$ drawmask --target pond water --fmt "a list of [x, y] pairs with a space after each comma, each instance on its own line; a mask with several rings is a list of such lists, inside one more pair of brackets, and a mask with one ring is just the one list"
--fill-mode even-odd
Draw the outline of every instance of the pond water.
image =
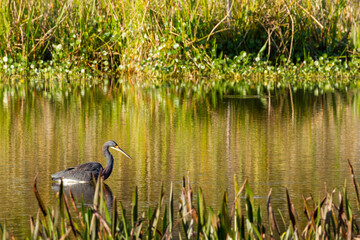
[[105, 165], [105, 160], [101, 150], [102, 144], [108, 140], [115, 140], [134, 160], [130, 160], [114, 151], [115, 165], [112, 175], [106, 181], [108, 189], [130, 212], [131, 198], [136, 185], [139, 189], [139, 204], [141, 209], [156, 205], [162, 182], [167, 195], [173, 182], [175, 200], [179, 198], [183, 176], [189, 176], [195, 195], [198, 187], [202, 187], [207, 204], [218, 210], [224, 191], [229, 191], [229, 199], [233, 198], [234, 174], [241, 183], [248, 179], [258, 203], [264, 208], [268, 192], [272, 187], [272, 204], [274, 209], [286, 210], [286, 200], [285, 189], [288, 188], [299, 214], [302, 214], [302, 196], [311, 194], [317, 199], [324, 194], [325, 185], [330, 189], [343, 187], [345, 178], [351, 188], [347, 158], [352, 161], [355, 171], [360, 173], [360, 115], [360, 98], [357, 92], [339, 93], [329, 93], [319, 96], [302, 92], [292, 93], [293, 98], [291, 102], [289, 92], [280, 93], [269, 98], [228, 96], [197, 94], [184, 91], [180, 94], [168, 88], [142, 89], [130, 86], [113, 87], [101, 85], [95, 88], [63, 87], [50, 92], [24, 86], [13, 88], [2, 86], [0, 92], [0, 222], [6, 222], [10, 233], [23, 238], [29, 231], [29, 217], [37, 214], [38, 206], [32, 187], [34, 176], [39, 172], [38, 183], [39, 191], [46, 205], [51, 206], [56, 203], [55, 191], [49, 176], [53, 173], [75, 165], [91, 161], [97, 161]]

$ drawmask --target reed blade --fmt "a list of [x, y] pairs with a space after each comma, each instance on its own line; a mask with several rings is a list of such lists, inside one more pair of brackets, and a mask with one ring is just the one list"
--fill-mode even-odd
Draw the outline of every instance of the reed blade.
[[174, 215], [173, 202], [173, 185], [172, 182], [170, 187], [169, 204], [169, 229], [170, 235], [171, 237], [171, 233], [173, 228]]
[[131, 211], [132, 215], [131, 215], [132, 217], [132, 221], [131, 223], [133, 228], [135, 228], [137, 222], [138, 216], [138, 188], [136, 185], [135, 190], [133, 194], [132, 201], [132, 213]]
[[123, 226], [124, 232], [126, 239], [128, 239], [130, 234], [129, 235], [128, 226], [126, 219], [125, 209], [124, 209], [122, 204], [121, 201], [119, 206], [120, 208], [121, 218]]
[[47, 215], [46, 208], [40, 195], [37, 188], [37, 178], [39, 173], [37, 173], [34, 179], [33, 184], [33, 190], [35, 194], [37, 200], [40, 208], [44, 216], [46, 216]]
[[153, 236], [151, 236], [155, 239], [158, 232], [157, 227], [160, 220], [160, 215], [161, 209], [162, 203], [163, 205], [164, 197], [163, 184], [161, 184], [161, 189], [158, 203], [157, 207], [156, 207], [151, 219]]
[[5, 240], [7, 239], [7, 235], [6, 224], [6, 222], [3, 227], [0, 222], [0, 230], [2, 234], [2, 239]]
[[117, 205], [116, 198], [114, 195], [113, 200], [112, 217], [111, 228], [111, 232], [112, 236], [116, 237], [115, 236], [116, 230], [118, 218], [117, 211]]
[[38, 210], [35, 223], [34, 232], [32, 234], [32, 239], [38, 239], [40, 224], [40, 215]]
[[100, 199], [99, 201], [100, 185], [101, 174], [100, 172], [96, 182], [94, 196], [93, 203], [95, 210], [98, 210], [99, 206], [99, 203]]
[[68, 217], [72, 231], [73, 231], [75, 237], [77, 236], [77, 232], [75, 227], [74, 224], [71, 214], [69, 204], [65, 193], [63, 196], [64, 197], [64, 201], [68, 216]]
[[168, 225], [168, 209], [166, 205], [165, 206], [165, 207], [162, 219], [161, 218], [162, 223], [162, 227], [161, 231], [162, 229], [161, 235], [164, 236], [165, 236]]
[[253, 223], [254, 221], [254, 210], [253, 197], [253, 193], [250, 187], [248, 182], [246, 182], [245, 187], [245, 194], [246, 208], [248, 219], [251, 222], [249, 223]]
[[296, 217], [295, 219], [296, 213], [295, 215], [293, 204], [289, 195], [288, 189], [286, 189], [286, 193], [287, 203], [288, 211], [291, 223], [292, 223], [292, 227], [295, 232], [296, 229]]
[[267, 201], [267, 205], [268, 219], [270, 226], [270, 232], [272, 236], [273, 234], [273, 229], [274, 231], [275, 229], [280, 236], [280, 230], [278, 224], [276, 220], [275, 214], [272, 207], [271, 203], [271, 199], [272, 189], [271, 187], [270, 190], [268, 194]]
[[206, 206], [202, 190], [203, 189], [199, 188], [198, 197], [197, 196], [198, 214], [198, 236], [199, 238], [199, 234], [202, 233], [205, 235], [203, 227], [204, 228], [206, 224], [206, 217], [207, 215], [206, 210]]
[[349, 166], [352, 179], [352, 182], [355, 190], [356, 196], [356, 198], [357, 208], [360, 209], [360, 199], [359, 195], [358, 184], [356, 180], [354, 172], [353, 167], [349, 159], [348, 160], [347, 159]]

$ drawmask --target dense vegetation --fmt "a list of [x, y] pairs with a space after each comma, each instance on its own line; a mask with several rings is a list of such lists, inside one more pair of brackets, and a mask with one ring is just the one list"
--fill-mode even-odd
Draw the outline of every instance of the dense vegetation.
[[[244, 94], [267, 94], [278, 89], [286, 89], [290, 92], [299, 88], [312, 90], [316, 93], [360, 86], [360, 6], [356, 0], [313, 0], [289, 1], [263, 0], [217, 1], [195, 0], [126, 0], [122, 1], [102, 0], [48, 0], [44, 1], [28, 0], [0, 0], [0, 86], [12, 83], [11, 92], [25, 82], [36, 89], [64, 89], [70, 78], [74, 87], [85, 83], [94, 85], [103, 80], [102, 76], [106, 73], [105, 86], [114, 80], [128, 81], [127, 76], [142, 76], [137, 81], [129, 80], [131, 84], [141, 84], [147, 81], [154, 85], [163, 84], [179, 84], [180, 88], [207, 93], [213, 89], [224, 94], [239, 93]], [[180, 196], [180, 207], [175, 214], [173, 193], [170, 189], [169, 202], [165, 204], [162, 190], [157, 207], [141, 215], [138, 211], [137, 189], [134, 193], [130, 221], [122, 206], [115, 199], [111, 212], [107, 209], [103, 196], [100, 179], [95, 186], [94, 207], [77, 209], [72, 198], [60, 190], [58, 209], [45, 208], [34, 183], [34, 189], [42, 211], [31, 221], [31, 239], [48, 238], [125, 238], [168, 239], [177, 237], [206, 239], [231, 237], [236, 239], [272, 237], [293, 238], [355, 238], [360, 231], [350, 203], [346, 186], [342, 192], [327, 192], [323, 199], [304, 198], [305, 217], [308, 224], [301, 230], [296, 212], [287, 193], [288, 215], [280, 213], [281, 221], [275, 214], [271, 206], [271, 189], [268, 196], [267, 217], [262, 216], [260, 208], [255, 206], [252, 192], [246, 181], [241, 187], [235, 182], [236, 198], [229, 202], [226, 192], [219, 213], [206, 207], [202, 191], [198, 191], [194, 205], [191, 187], [185, 185]], [[10, 237], [5, 225], [0, 225], [0, 232], [5, 240]], [[356, 180], [352, 174], [357, 204], [359, 197]], [[334, 193], [340, 194], [338, 204], [334, 201]]]
[[[69, 192], [65, 194], [62, 183], [58, 195], [58, 209], [46, 208], [37, 189], [37, 175], [34, 180], [34, 191], [40, 207], [36, 218], [30, 218], [31, 232], [29, 239], [63, 239], [68, 238], [91, 239], [171, 239], [175, 238], [196, 239], [263, 239], [267, 238], [296, 239], [353, 239], [360, 235], [360, 231], [354, 211], [351, 206], [346, 186], [346, 183], [342, 192], [335, 189], [330, 192], [325, 189], [323, 198], [316, 200], [311, 195], [307, 198], [303, 197], [304, 203], [304, 215], [298, 215], [287, 190], [286, 194], [288, 213], [280, 213], [281, 222], [271, 205], [271, 188], [267, 198], [267, 217], [262, 216], [261, 207], [254, 204], [253, 194], [246, 179], [240, 187], [235, 177], [235, 199], [228, 201], [227, 192], [224, 195], [220, 210], [216, 213], [211, 207], [207, 209], [202, 190], [198, 191], [194, 205], [193, 193], [189, 183], [185, 185], [185, 178], [183, 182], [183, 189], [180, 195], [178, 209], [174, 208], [174, 195], [171, 187], [168, 203], [165, 203], [165, 195], [161, 185], [161, 190], [157, 206], [153, 210], [149, 207], [147, 211], [141, 214], [138, 210], [138, 189], [134, 190], [130, 219], [122, 205], [113, 199], [111, 208], [107, 207], [105, 200], [105, 193], [102, 177], [95, 182], [94, 205], [88, 208], [83, 204], [80, 210], [77, 207], [70, 188]], [[349, 162], [350, 169], [358, 210], [359, 208], [359, 197], [358, 186], [351, 163]], [[6, 230], [6, 226], [0, 225], [0, 232], [5, 240], [11, 236]], [[306, 225], [302, 230], [298, 218], [306, 218]], [[336, 205], [335, 193], [340, 197]]]
[[188, 0], [146, 1], [142, 0], [128, 1], [94, 0], [88, 1], [80, 0], [66, 1], [50, 0], [44, 1], [0, 0], [0, 70], [3, 80], [14, 75], [19, 81], [24, 77], [41, 75], [45, 79], [61, 76], [82, 76], [88, 79], [97, 74], [106, 73], [117, 76], [131, 75], [135, 74], [145, 76], [150, 80], [164, 76], [199, 83], [204, 75], [213, 82], [222, 79], [255, 83], [260, 80], [262, 86], [272, 89], [278, 85], [297, 84], [304, 87], [304, 80], [319, 81], [330, 81], [328, 88], [337, 88], [335, 83], [348, 85], [359, 77], [360, 57], [360, 30], [359, 25], [360, 7], [357, 1], [351, 0], [307, 1], [266, 1], [262, 0], [224, 1]]

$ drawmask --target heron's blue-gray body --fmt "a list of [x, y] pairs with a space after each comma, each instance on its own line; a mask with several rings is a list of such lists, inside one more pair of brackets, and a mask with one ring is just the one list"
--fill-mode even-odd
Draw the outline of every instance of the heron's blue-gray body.
[[102, 165], [100, 163], [94, 162], [89, 162], [77, 166], [69, 168], [63, 171], [61, 171], [51, 175], [52, 179], [52, 180], [59, 181], [60, 181], [62, 177], [63, 180], [72, 181], [77, 181], [81, 182], [82, 181], [87, 182], [92, 180], [92, 174], [96, 180], [99, 174], [103, 169]]
[[92, 181], [93, 175], [96, 180], [101, 172], [101, 176], [103, 176], [105, 180], [109, 177], [112, 171], [113, 167], [114, 160], [112, 155], [108, 149], [111, 148], [121, 152], [125, 155], [131, 159], [131, 157], [124, 152], [114, 141], [107, 141], [103, 146], [102, 150], [105, 157], [107, 161], [105, 168], [103, 168], [101, 164], [97, 162], [90, 162], [78, 165], [56, 173], [51, 175], [53, 181], [57, 181], [64, 180], [62, 181], [81, 182], [87, 182]]

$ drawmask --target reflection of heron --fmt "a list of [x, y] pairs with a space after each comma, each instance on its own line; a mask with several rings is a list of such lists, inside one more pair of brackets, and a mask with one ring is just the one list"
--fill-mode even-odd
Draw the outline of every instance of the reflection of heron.
[[105, 168], [103, 168], [101, 164], [97, 162], [90, 162], [78, 165], [56, 173], [51, 175], [52, 179], [59, 182], [62, 178], [64, 182], [88, 182], [92, 180], [92, 174], [96, 180], [101, 170], [101, 176], [103, 176], [104, 180], [108, 178], [112, 172], [114, 159], [111, 153], [109, 152], [109, 148], [119, 151], [131, 159], [131, 157], [127, 154], [113, 141], [107, 141], [102, 148], [103, 153], [107, 161]]
[[[91, 183], [83, 183], [81, 184], [80, 184], [63, 185], [65, 195], [66, 194], [69, 198], [69, 191], [70, 189], [72, 195], [75, 200], [75, 202], [80, 203], [82, 202], [86, 205], [92, 206], [95, 192], [95, 186]], [[103, 185], [104, 197], [107, 207], [110, 213], [112, 212], [113, 198], [113, 194], [109, 186], [104, 183]], [[56, 183], [52, 183], [52, 190], [56, 192], [60, 191], [60, 184]]]

